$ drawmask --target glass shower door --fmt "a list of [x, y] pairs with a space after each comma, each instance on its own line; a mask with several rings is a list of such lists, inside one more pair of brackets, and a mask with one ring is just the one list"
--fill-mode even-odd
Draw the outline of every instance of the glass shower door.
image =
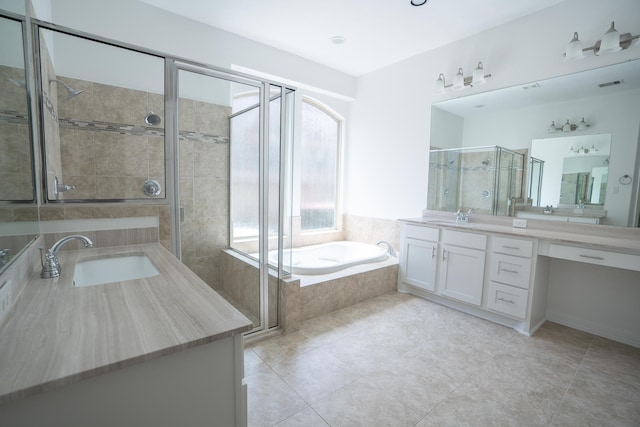
[[[237, 206], [231, 207], [231, 192], [242, 191], [240, 197], [244, 202], [241, 215], [248, 223], [250, 218], [259, 216], [259, 204], [257, 188], [248, 174], [240, 187], [231, 185], [231, 170], [245, 165], [256, 169], [259, 163], [258, 151], [253, 149], [260, 145], [260, 134], [244, 123], [232, 122], [234, 93], [253, 91], [260, 91], [260, 82], [238, 82], [223, 74], [180, 68], [178, 72], [177, 111], [178, 123], [177, 140], [178, 190], [180, 250], [182, 262], [191, 269], [203, 280], [252, 321], [255, 328], [262, 328], [261, 293], [259, 270], [259, 254], [255, 254], [255, 261], [238, 257], [229, 250], [236, 239], [248, 238], [251, 231], [245, 226], [246, 233], [242, 236], [235, 235], [230, 229], [231, 211], [237, 211]], [[248, 148], [240, 155], [231, 153], [231, 128], [238, 130], [238, 126], [242, 127], [241, 137], [236, 134], [234, 144]], [[254, 114], [258, 119], [259, 106]]]
[[179, 252], [183, 262], [207, 283], [253, 322], [253, 332], [278, 326], [278, 299], [281, 268], [279, 248], [283, 247], [285, 223], [284, 204], [287, 156], [287, 142], [283, 139], [291, 133], [281, 130], [289, 123], [290, 103], [281, 104], [282, 89], [263, 82], [214, 71], [180, 65], [177, 70], [177, 130], [174, 134], [177, 139], [177, 193], [175, 197], [178, 213]]

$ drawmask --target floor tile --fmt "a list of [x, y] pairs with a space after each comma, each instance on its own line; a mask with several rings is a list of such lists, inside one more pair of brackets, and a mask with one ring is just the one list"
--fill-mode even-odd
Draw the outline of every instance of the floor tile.
[[573, 426], [577, 425], [592, 426], [640, 426], [640, 383], [629, 384], [605, 373], [581, 369], [567, 392], [551, 422], [551, 426]]
[[271, 426], [279, 422], [288, 418], [307, 406], [306, 402], [302, 399], [277, 375], [272, 370], [267, 368], [253, 374], [245, 377], [247, 387], [248, 425], [252, 427]]
[[272, 365], [272, 369], [301, 397], [310, 404], [330, 394], [345, 385], [358, 379], [361, 375], [348, 367], [328, 352], [322, 349], [316, 349], [302, 354], [295, 359]]
[[373, 426], [380, 427], [388, 426], [392, 427], [413, 426], [421, 419], [421, 415], [410, 407], [406, 402], [391, 397], [376, 387], [363, 381], [357, 381], [342, 388], [323, 399], [313, 404], [312, 408], [333, 427], [347, 426], [351, 427], [362, 426], [369, 427]]
[[291, 417], [277, 424], [276, 423], [276, 427], [328, 427], [328, 425], [312, 408], [308, 407], [295, 414]]
[[245, 352], [245, 368], [249, 390], [249, 426], [417, 426], [640, 426], [640, 349], [615, 342], [550, 322], [546, 323], [530, 338], [509, 328], [406, 294], [391, 293], [304, 322], [298, 333], [275, 337], [248, 346]]

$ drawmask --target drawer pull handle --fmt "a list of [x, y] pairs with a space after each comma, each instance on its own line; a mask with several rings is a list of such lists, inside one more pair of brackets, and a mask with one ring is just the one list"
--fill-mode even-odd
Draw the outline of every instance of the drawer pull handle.
[[447, 253], [446, 249], [443, 249], [442, 256], [442, 260], [443, 262], [446, 261], [446, 251]]
[[511, 304], [515, 304], [515, 301], [511, 300], [501, 297], [499, 297], [498, 300], [504, 302]]
[[506, 245], [502, 245], [502, 248], [516, 250], [520, 250], [520, 247]]
[[604, 258], [599, 256], [594, 256], [590, 255], [580, 254], [579, 257], [591, 259], [598, 260], [604, 260]]
[[435, 259], [436, 255], [436, 248], [435, 244], [432, 248], [432, 259]]
[[504, 268], [502, 269], [501, 270], [501, 271], [509, 273], [518, 274], [519, 274], [519, 271], [515, 270], [513, 270]]

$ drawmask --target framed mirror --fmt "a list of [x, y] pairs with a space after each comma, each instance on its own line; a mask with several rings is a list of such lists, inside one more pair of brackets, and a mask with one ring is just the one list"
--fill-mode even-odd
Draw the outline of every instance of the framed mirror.
[[39, 232], [34, 173], [34, 162], [29, 101], [29, 82], [26, 71], [25, 36], [25, 18], [0, 11], [0, 85], [0, 178], [3, 183], [0, 187], [0, 272], [4, 270]]
[[46, 200], [50, 202], [117, 201], [157, 199], [165, 199], [165, 176], [164, 59], [149, 54], [40, 27], [36, 47], [40, 73], [43, 145], [46, 188]]
[[[575, 213], [576, 205], [583, 204], [585, 210], [599, 210], [600, 224], [627, 226], [638, 226], [640, 214], [638, 176], [640, 117], [637, 112], [640, 107], [640, 59], [550, 79], [434, 103], [432, 107], [431, 146], [440, 149], [471, 149], [475, 147], [498, 146], [514, 151], [527, 153], [524, 192], [525, 198], [518, 202], [516, 209], [542, 215], [545, 206], [552, 205], [554, 215], [557, 210], [567, 209], [568, 216], [586, 216], [585, 212]], [[438, 193], [446, 190], [431, 182], [431, 171], [428, 193], [428, 209], [432, 209], [432, 201], [438, 199]], [[454, 211], [462, 207], [462, 196], [443, 209]], [[542, 159], [538, 149], [546, 144], [546, 157]], [[561, 126], [549, 126], [553, 122], [562, 125], [568, 121], [570, 125], [563, 131]], [[467, 189], [464, 185], [459, 191], [462, 195]], [[584, 119], [585, 125], [577, 126]], [[548, 214], [544, 219], [553, 219]]]

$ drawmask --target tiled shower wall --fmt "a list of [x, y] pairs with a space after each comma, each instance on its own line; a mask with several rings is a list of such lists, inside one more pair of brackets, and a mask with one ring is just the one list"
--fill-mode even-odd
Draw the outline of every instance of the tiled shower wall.
[[179, 142], [179, 169], [180, 203], [183, 210], [181, 226], [182, 261], [214, 289], [220, 289], [220, 262], [223, 251], [229, 247], [229, 178], [230, 174], [229, 123], [230, 107], [181, 98], [178, 105], [181, 136]]
[[31, 146], [28, 121], [26, 90], [11, 82], [10, 78], [17, 82], [24, 81], [25, 77], [24, 70], [0, 65], [0, 150], [1, 154], [0, 159], [0, 200], [33, 200], [33, 180], [31, 164]]
[[58, 87], [58, 120], [61, 148], [61, 160], [64, 184], [74, 185], [76, 190], [64, 193], [62, 198], [79, 199], [147, 199], [142, 190], [144, 183], [150, 179], [158, 180], [163, 189], [159, 197], [164, 197], [165, 182], [164, 177], [164, 124], [157, 127], [148, 126], [144, 121], [146, 114], [152, 111], [164, 119], [163, 95], [58, 76], [75, 89], [85, 90], [82, 94], [66, 100], [66, 91]]

